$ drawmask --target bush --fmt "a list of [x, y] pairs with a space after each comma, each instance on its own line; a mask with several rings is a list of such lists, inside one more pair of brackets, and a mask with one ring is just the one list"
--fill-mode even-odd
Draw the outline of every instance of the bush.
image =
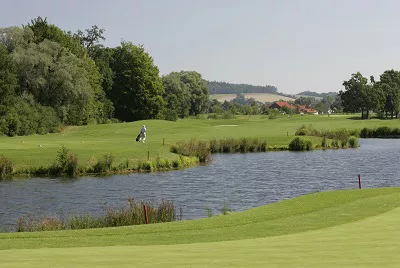
[[324, 137], [323, 137], [321, 142], [321, 146], [322, 148], [326, 148], [327, 146], [327, 139]]
[[381, 127], [379, 127], [374, 129], [364, 128], [360, 131], [360, 137], [365, 138], [400, 138], [400, 128], [392, 128], [385, 126]]
[[235, 116], [232, 112], [228, 111], [224, 111], [222, 115], [222, 119], [234, 119], [235, 117]]
[[12, 174], [13, 170], [13, 165], [11, 161], [11, 160], [6, 157], [2, 155], [0, 155], [0, 178], [6, 177], [8, 175]]
[[290, 143], [289, 146], [289, 150], [292, 151], [303, 151], [307, 150], [308, 151], [313, 149], [312, 143], [311, 140], [299, 137], [295, 137]]
[[112, 170], [112, 164], [114, 160], [114, 156], [110, 153], [111, 154], [106, 154], [94, 165], [93, 170], [96, 173], [101, 173], [108, 172]]
[[270, 111], [269, 109], [268, 116], [268, 117], [270, 120], [277, 119], [279, 115], [279, 111], [278, 111], [275, 109], [271, 109]]
[[54, 175], [58, 175], [65, 174], [71, 176], [77, 176], [79, 173], [78, 159], [76, 155], [72, 153], [63, 145], [59, 151], [58, 152], [56, 160], [56, 163], [52, 165], [49, 169], [50, 174]]
[[173, 121], [177, 121], [178, 119], [178, 114], [176, 110], [172, 110], [168, 109], [165, 113], [164, 118], [166, 119], [164, 120]]
[[351, 138], [350, 136], [349, 143], [349, 147], [352, 148], [357, 148], [359, 146], [358, 141], [356, 137], [352, 136]]
[[186, 156], [194, 156], [198, 158], [199, 162], [203, 163], [208, 162], [211, 158], [211, 152], [210, 148], [207, 143], [208, 142], [202, 141], [200, 141], [193, 139], [191, 141], [187, 142], [179, 142], [175, 145], [171, 147], [171, 152], [181, 155]]

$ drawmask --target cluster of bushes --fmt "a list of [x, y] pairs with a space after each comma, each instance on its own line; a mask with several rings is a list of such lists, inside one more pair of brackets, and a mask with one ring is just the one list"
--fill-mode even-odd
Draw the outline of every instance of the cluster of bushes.
[[236, 118], [236, 115], [230, 111], [223, 111], [220, 113], [212, 113], [208, 114], [207, 119], [232, 119]]
[[330, 139], [336, 139], [340, 140], [352, 136], [358, 136], [360, 131], [356, 130], [352, 130], [341, 128], [342, 129], [324, 130], [325, 129], [320, 130], [316, 129], [311, 125], [302, 125], [295, 133], [295, 135], [300, 136], [311, 136], [324, 137]]
[[299, 137], [295, 137], [289, 144], [289, 150], [292, 151], [308, 151], [313, 150], [313, 145], [311, 140], [309, 139]]
[[242, 153], [253, 152], [267, 152], [267, 142], [265, 139], [253, 138], [242, 138], [238, 139], [228, 138], [223, 139], [214, 139], [209, 142], [210, 149], [211, 153], [234, 153], [238, 152]]
[[53, 133], [58, 131], [60, 124], [60, 122], [54, 110], [54, 109], [36, 103], [30, 95], [25, 95], [21, 97], [15, 97], [7, 100], [0, 104], [0, 135], [13, 136], [31, 135], [36, 133], [40, 134]]
[[234, 153], [239, 152], [243, 153], [252, 152], [267, 152], [267, 143], [265, 139], [253, 138], [242, 138], [238, 139], [228, 138], [223, 139], [214, 139], [208, 142], [199, 140], [193, 139], [187, 142], [179, 142], [171, 147], [171, 152], [181, 155], [185, 156], [196, 157], [200, 163], [204, 163], [211, 160], [211, 154], [220, 153]]
[[162, 171], [166, 171], [174, 169], [179, 169], [185, 167], [192, 166], [198, 163], [200, 161], [199, 160], [196, 156], [192, 156], [188, 157], [180, 155], [178, 159], [171, 160], [165, 159], [160, 159], [158, 156], [156, 160], [150, 161], [139, 161], [139, 162], [136, 169], [138, 172], [145, 172]]
[[185, 156], [190, 157], [197, 157], [200, 163], [205, 163], [211, 160], [211, 151], [210, 147], [208, 143], [204, 141], [200, 141], [195, 139], [193, 139], [187, 142], [179, 142], [171, 147], [171, 152], [174, 153]]
[[321, 148], [325, 149], [328, 148], [355, 148], [359, 147], [359, 145], [357, 137], [353, 136], [349, 137], [346, 137], [340, 140], [341, 139], [333, 139], [330, 144], [328, 139], [324, 137], [321, 142]]
[[37, 219], [29, 214], [18, 219], [17, 232], [50, 231], [53, 230], [78, 229], [112, 227], [133, 225], [146, 224], [145, 217], [144, 205], [146, 205], [148, 219], [148, 223], [170, 222], [176, 220], [176, 209], [172, 201], [162, 200], [161, 203], [156, 206], [151, 203], [134, 200], [133, 198], [128, 198], [129, 206], [116, 208], [106, 207], [104, 215], [96, 217], [89, 214], [81, 216], [82, 215], [77, 215], [71, 216], [64, 220], [56, 217], [45, 217], [41, 219]]
[[360, 137], [363, 138], [400, 138], [400, 128], [392, 128], [385, 126], [381, 127], [375, 128], [363, 128], [360, 132]]

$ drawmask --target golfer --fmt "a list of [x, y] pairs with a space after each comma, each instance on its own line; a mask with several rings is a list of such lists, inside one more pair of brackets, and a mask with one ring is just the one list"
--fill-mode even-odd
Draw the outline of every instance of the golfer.
[[146, 127], [144, 124], [142, 127], [139, 136], [140, 134], [139, 143], [141, 140], [144, 144], [145, 143], [146, 137]]

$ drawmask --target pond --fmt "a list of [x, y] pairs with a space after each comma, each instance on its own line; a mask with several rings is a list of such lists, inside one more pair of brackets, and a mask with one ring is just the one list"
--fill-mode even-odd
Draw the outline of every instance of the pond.
[[178, 171], [155, 173], [120, 175], [104, 177], [83, 177], [75, 179], [41, 178], [16, 179], [0, 181], [0, 229], [6, 231], [15, 230], [18, 218], [28, 213], [35, 215], [62, 216], [80, 213], [102, 214], [104, 205], [115, 206], [126, 205], [129, 196], [142, 200], [158, 202], [163, 198], [174, 201], [176, 207], [182, 209], [183, 219], [190, 219], [206, 217], [206, 208], [211, 208], [217, 215], [225, 204], [236, 212], [304, 194], [329, 190], [358, 188], [357, 174], [361, 174], [363, 187], [375, 187], [400, 186], [400, 169], [398, 164], [400, 157], [400, 140], [360, 139], [361, 148], [351, 149], [304, 152], [279, 152], [214, 155], [212, 164]]

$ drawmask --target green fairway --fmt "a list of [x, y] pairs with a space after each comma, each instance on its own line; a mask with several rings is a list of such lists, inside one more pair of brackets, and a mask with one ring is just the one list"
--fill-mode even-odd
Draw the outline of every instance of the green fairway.
[[[82, 165], [91, 165], [104, 154], [113, 153], [115, 157], [115, 165], [127, 161], [132, 165], [139, 160], [147, 160], [147, 154], [150, 153], [150, 160], [155, 160], [157, 157], [171, 159], [178, 157], [168, 151], [170, 146], [178, 141], [187, 140], [194, 138], [206, 140], [213, 138], [236, 137], [267, 137], [268, 146], [281, 145], [287, 145], [293, 137], [296, 130], [303, 124], [311, 124], [316, 128], [332, 129], [339, 128], [359, 129], [363, 127], [392, 126], [399, 126], [399, 120], [354, 120], [347, 116], [336, 115], [330, 117], [322, 115], [317, 116], [309, 115], [302, 117], [297, 115], [290, 118], [282, 117], [275, 120], [270, 120], [265, 116], [245, 116], [229, 120], [211, 120], [189, 119], [179, 120], [175, 122], [156, 120], [142, 121], [138, 122], [102, 125], [93, 125], [78, 127], [68, 127], [61, 133], [20, 137], [0, 137], [0, 152], [12, 160], [17, 171], [29, 167], [48, 166], [54, 162], [58, 150], [64, 145], [77, 155]], [[134, 142], [142, 124], [146, 124], [148, 131], [148, 137], [145, 144]], [[166, 143], [163, 147], [163, 138]]]
[[0, 234], [0, 267], [42, 267], [46, 266], [95, 267], [133, 267], [152, 267], [156, 266], [169, 267], [237, 267], [250, 266], [291, 267], [295, 266], [318, 267], [365, 267], [392, 266], [400, 260], [397, 252], [400, 245], [398, 223], [400, 219], [400, 188], [383, 188], [378, 189], [350, 190], [311, 194], [238, 213], [198, 220], [160, 224], [85, 230], [32, 233], [22, 233]]

